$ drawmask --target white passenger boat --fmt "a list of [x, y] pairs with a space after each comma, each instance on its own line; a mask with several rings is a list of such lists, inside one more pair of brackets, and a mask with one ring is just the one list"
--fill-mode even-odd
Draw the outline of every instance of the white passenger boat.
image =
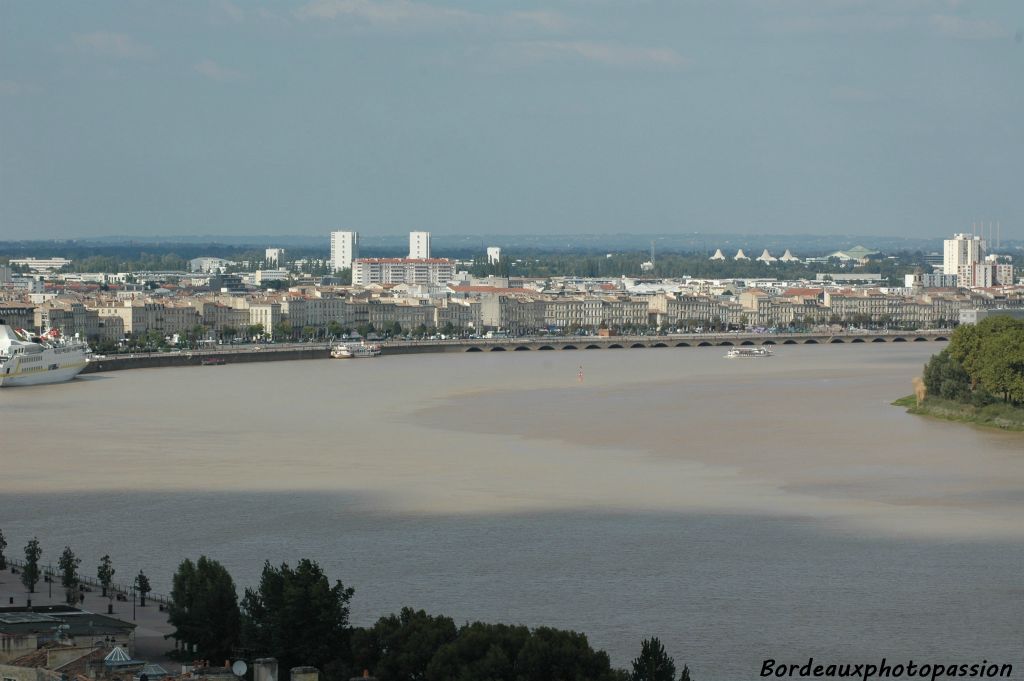
[[88, 345], [79, 339], [64, 339], [56, 328], [39, 337], [34, 337], [26, 331], [11, 327], [0, 319], [0, 386], [33, 385], [63, 382], [70, 380], [79, 374], [87, 365], [90, 352]]
[[380, 345], [360, 343], [349, 343], [334, 346], [331, 351], [331, 357], [344, 359], [347, 358], [366, 358], [375, 357], [381, 354], [381, 350]]
[[770, 348], [765, 346], [755, 348], [745, 347], [735, 347], [729, 350], [725, 357], [728, 358], [754, 358], [769, 357], [773, 354]]

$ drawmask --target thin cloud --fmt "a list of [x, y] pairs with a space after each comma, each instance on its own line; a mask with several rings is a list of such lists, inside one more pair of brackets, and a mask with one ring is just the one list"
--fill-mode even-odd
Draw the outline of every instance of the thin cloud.
[[560, 31], [566, 29], [569, 24], [568, 19], [560, 13], [544, 10], [536, 11], [523, 11], [510, 13], [506, 17], [507, 21], [513, 24], [522, 24], [539, 28], [548, 31]]
[[440, 25], [463, 22], [467, 20], [474, 20], [479, 16], [469, 12], [404, 0], [313, 0], [296, 11], [296, 15], [301, 19], [325, 19], [332, 20], [349, 18], [375, 25], [393, 26], [410, 24], [420, 26]]
[[569, 21], [563, 14], [548, 10], [520, 11], [492, 15], [409, 0], [312, 0], [295, 11], [295, 16], [303, 20], [348, 20], [381, 28], [428, 29], [467, 27], [479, 30], [505, 30], [528, 29], [555, 32], [563, 30], [569, 26]]
[[992, 40], [1009, 38], [1011, 34], [1009, 30], [991, 21], [967, 19], [951, 15], [937, 15], [930, 16], [930, 25], [941, 36], [965, 40]]
[[102, 31], [83, 34], [76, 34], [73, 38], [73, 44], [79, 50], [99, 55], [123, 59], [140, 59], [150, 57], [153, 53], [153, 47], [140, 43], [130, 36], [124, 34]]
[[16, 96], [25, 92], [25, 88], [20, 84], [11, 80], [0, 80], [0, 96]]
[[912, 22], [908, 17], [896, 15], [855, 15], [850, 14], [834, 16], [795, 16], [776, 19], [768, 22], [767, 28], [773, 32], [802, 34], [825, 33], [845, 34], [860, 33], [886, 33], [907, 28]]
[[235, 70], [223, 66], [211, 59], [207, 59], [194, 65], [194, 70], [198, 73], [210, 79], [222, 82], [236, 80], [241, 78], [242, 74]]
[[505, 44], [499, 48], [499, 56], [523, 63], [538, 63], [554, 61], [578, 61], [591, 62], [618, 67], [639, 67], [684, 68], [691, 63], [672, 48], [652, 48], [631, 46], [605, 42], [579, 41], [526, 41]]
[[877, 94], [867, 90], [849, 86], [839, 86], [834, 88], [830, 92], [830, 96], [834, 101], [846, 103], [868, 103], [878, 101], [879, 98]]
[[230, 0], [211, 0], [211, 7], [217, 19], [226, 19], [234, 23], [240, 23], [245, 20], [245, 11]]

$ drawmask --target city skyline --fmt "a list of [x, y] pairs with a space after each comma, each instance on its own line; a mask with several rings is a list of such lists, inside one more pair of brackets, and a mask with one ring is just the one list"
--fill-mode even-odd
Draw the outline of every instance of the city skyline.
[[181, 5], [98, 3], [84, 5], [6, 4], [0, 12], [0, 140], [0, 239], [255, 233], [312, 234], [346, 228], [369, 234], [425, 229], [436, 234], [585, 233], [833, 233], [929, 235], [956, 231], [980, 217], [998, 219], [1011, 236], [1024, 217], [1015, 186], [1024, 169], [1024, 132], [1016, 121], [1024, 96], [1016, 77], [1024, 60], [1024, 13], [1015, 2], [966, 3], [949, 0], [767, 3], [739, 0], [707, 7], [655, 1], [627, 8], [608, 3], [545, 4], [335, 0], [258, 5], [219, 1]]

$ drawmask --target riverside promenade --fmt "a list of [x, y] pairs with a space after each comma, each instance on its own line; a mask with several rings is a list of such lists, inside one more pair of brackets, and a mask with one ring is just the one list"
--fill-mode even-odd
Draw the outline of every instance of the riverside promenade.
[[[528, 336], [522, 337], [433, 340], [390, 340], [373, 342], [381, 347], [382, 355], [475, 352], [634, 349], [681, 347], [866, 344], [948, 341], [951, 329], [920, 331], [846, 331], [839, 333], [731, 333], [610, 336]], [[332, 343], [315, 343], [300, 343], [220, 346], [211, 349], [95, 356], [82, 373], [91, 373], [127, 369], [201, 365], [213, 357], [226, 363], [236, 363], [329, 358]]]
[[[108, 616], [136, 625], [135, 634], [135, 658], [157, 663], [172, 672], [180, 669], [180, 663], [168, 659], [165, 654], [174, 648], [173, 640], [163, 638], [175, 630], [167, 621], [167, 612], [161, 609], [159, 602], [147, 598], [146, 606], [142, 607], [137, 600], [134, 605], [130, 593], [125, 601], [112, 600], [102, 597], [100, 588], [89, 586], [93, 590], [84, 592], [84, 601], [73, 606], [86, 611], [103, 615], [108, 615], [108, 605], [112, 603], [113, 611]], [[57, 576], [51, 584], [40, 579], [34, 594], [29, 594], [20, 580], [21, 575], [12, 573], [9, 568], [0, 572], [0, 607], [25, 607], [30, 599], [33, 606], [66, 605], [65, 592]]]

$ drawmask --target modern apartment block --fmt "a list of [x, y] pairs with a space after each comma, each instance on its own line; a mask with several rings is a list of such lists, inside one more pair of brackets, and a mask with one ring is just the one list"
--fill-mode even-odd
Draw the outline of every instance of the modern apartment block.
[[372, 284], [427, 284], [442, 285], [454, 279], [455, 273], [454, 263], [447, 259], [411, 258], [366, 258], [354, 260], [352, 270], [352, 284], [358, 286], [366, 286]]
[[265, 257], [264, 259], [267, 264], [275, 267], [279, 267], [283, 261], [286, 251], [284, 248], [267, 248], [265, 251]]
[[414, 231], [409, 233], [409, 259], [431, 259], [431, 246], [430, 242], [431, 238], [430, 232], [422, 231]]
[[359, 257], [358, 248], [359, 237], [358, 232], [352, 231], [337, 231], [331, 233], [331, 254], [330, 261], [332, 269], [337, 270], [351, 269], [353, 265], [353, 261]]
[[943, 273], [949, 275], [958, 275], [961, 282], [971, 281], [970, 268], [982, 261], [984, 253], [985, 244], [980, 236], [960, 233], [944, 241]]

